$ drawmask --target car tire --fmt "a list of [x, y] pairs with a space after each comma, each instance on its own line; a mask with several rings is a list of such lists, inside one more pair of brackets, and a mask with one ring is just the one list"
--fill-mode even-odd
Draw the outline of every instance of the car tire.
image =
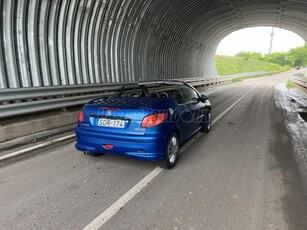
[[168, 169], [169, 169], [173, 168], [176, 164], [178, 160], [179, 154], [179, 140], [178, 136], [174, 131], [170, 136], [168, 140], [167, 144], [165, 148], [164, 157], [162, 160], [158, 161], [158, 165], [163, 168]]
[[212, 123], [212, 116], [210, 111], [208, 111], [205, 116], [205, 121], [204, 119], [203, 125], [201, 129], [201, 131], [205, 133], [209, 133], [211, 129]]

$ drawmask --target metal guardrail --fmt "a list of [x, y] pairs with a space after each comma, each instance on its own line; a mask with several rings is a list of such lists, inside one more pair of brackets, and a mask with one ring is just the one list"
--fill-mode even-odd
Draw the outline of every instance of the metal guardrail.
[[292, 78], [291, 76], [291, 81], [296, 84], [302, 87], [307, 89], [307, 78], [303, 77], [299, 77], [293, 76]]
[[75, 106], [81, 105], [86, 103], [90, 100], [94, 98], [99, 97], [110, 94], [116, 91], [124, 83], [115, 83], [113, 84], [100, 84], [65, 86], [59, 86], [26, 88], [6, 89], [0, 90], [0, 119], [3, 118], [50, 110]]
[[[93, 84], [85, 85], [60, 86], [42, 87], [21, 88], [11, 89], [0, 89], [0, 119], [10, 117], [27, 114], [51, 110], [76, 106], [84, 104], [92, 99], [103, 96], [112, 94], [123, 85], [136, 83], [134, 82], [128, 82], [124, 83]], [[190, 84], [195, 87], [203, 87], [228, 82], [235, 78], [263, 74], [267, 72], [255, 72], [253, 73], [248, 73], [219, 78], [203, 79], [205, 78], [190, 78], [180, 79]]]

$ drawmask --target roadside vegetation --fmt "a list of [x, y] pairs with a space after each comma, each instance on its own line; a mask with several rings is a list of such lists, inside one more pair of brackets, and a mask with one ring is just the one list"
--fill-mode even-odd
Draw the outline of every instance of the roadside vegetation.
[[250, 59], [246, 60], [242, 58], [238, 57], [224, 56], [220, 55], [216, 55], [215, 58], [215, 62], [218, 72], [220, 76], [236, 74], [240, 73], [253, 72], [261, 71], [272, 72], [281, 72], [289, 69], [292, 67], [286, 66], [281, 66], [276, 64], [258, 60]]
[[249, 72], [266, 71], [266, 72], [275, 73], [285, 71], [289, 69], [294, 68], [297, 66], [307, 66], [307, 45], [303, 46], [292, 49], [288, 52], [281, 52], [273, 53], [270, 55], [262, 55], [261, 53], [253, 52], [241, 52], [237, 53], [234, 57], [230, 56], [216, 55], [215, 58], [215, 62], [218, 72], [220, 76], [227, 75]]

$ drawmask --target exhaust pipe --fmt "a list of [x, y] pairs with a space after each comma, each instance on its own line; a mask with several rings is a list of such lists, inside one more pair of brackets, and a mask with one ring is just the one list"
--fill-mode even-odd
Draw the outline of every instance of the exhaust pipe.
[[89, 155], [89, 150], [85, 150], [83, 151], [84, 155]]

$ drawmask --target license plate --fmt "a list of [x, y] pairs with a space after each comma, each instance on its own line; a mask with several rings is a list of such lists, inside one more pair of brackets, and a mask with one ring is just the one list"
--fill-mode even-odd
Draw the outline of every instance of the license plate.
[[120, 120], [112, 119], [101, 118], [98, 122], [98, 126], [108, 127], [119, 128], [124, 128], [125, 124], [125, 121], [124, 120]]

